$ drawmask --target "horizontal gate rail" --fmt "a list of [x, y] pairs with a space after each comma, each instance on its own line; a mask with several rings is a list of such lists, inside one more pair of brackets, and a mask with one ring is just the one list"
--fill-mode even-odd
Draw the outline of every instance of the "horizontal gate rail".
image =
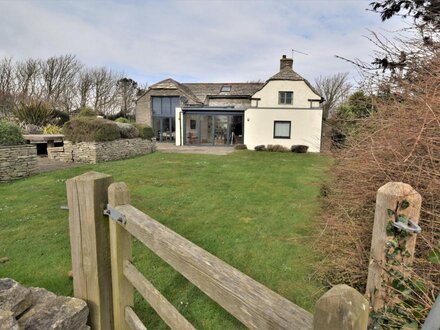
[[201, 290], [249, 328], [254, 329], [268, 328], [287, 329], [312, 329], [313, 315], [290, 301], [269, 289], [171, 230], [134, 207], [130, 205], [121, 205], [114, 208], [125, 217], [125, 229]]

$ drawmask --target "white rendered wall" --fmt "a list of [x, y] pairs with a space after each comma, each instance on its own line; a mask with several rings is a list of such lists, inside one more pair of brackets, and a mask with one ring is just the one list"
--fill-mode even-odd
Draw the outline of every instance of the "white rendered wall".
[[[303, 81], [269, 81], [262, 89], [254, 94], [252, 98], [261, 98], [258, 102], [258, 107], [281, 108], [310, 108], [310, 103], [309, 99], [320, 99], [321, 97], [313, 92], [311, 88]], [[293, 104], [290, 105], [286, 104], [279, 104], [279, 91], [293, 91]], [[252, 107], [257, 106], [257, 101], [252, 100]], [[313, 106], [319, 107], [319, 102], [314, 102]]]
[[[293, 145], [308, 145], [310, 152], [319, 152], [320, 150], [322, 115], [322, 109], [266, 109], [252, 108], [246, 110], [244, 114], [244, 142], [250, 150], [259, 145], [278, 144], [289, 148]], [[291, 121], [291, 139], [274, 138], [274, 121]]]

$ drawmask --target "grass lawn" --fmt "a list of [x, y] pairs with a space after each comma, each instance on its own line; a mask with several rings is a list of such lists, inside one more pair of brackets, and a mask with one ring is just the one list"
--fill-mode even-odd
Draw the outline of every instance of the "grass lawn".
[[[315, 221], [319, 206], [318, 198], [320, 185], [325, 179], [331, 159], [320, 155], [239, 151], [226, 156], [157, 153], [127, 160], [84, 166], [42, 174], [12, 183], [0, 184], [0, 257], [8, 257], [9, 261], [0, 265], [0, 277], [11, 277], [28, 286], [41, 286], [62, 295], [72, 295], [72, 281], [66, 276], [70, 268], [70, 249], [67, 213], [59, 207], [66, 204], [65, 180], [90, 170], [112, 174], [116, 181], [126, 181], [131, 191], [133, 205], [188, 239], [265, 285], [306, 309], [312, 310], [315, 301], [323, 292], [320, 284], [311, 279], [314, 263], [321, 258], [312, 247], [319, 231]], [[177, 308], [196, 328], [211, 329], [234, 329], [244, 327], [225, 311], [138, 242], [134, 242], [134, 261], [144, 274]], [[167, 327], [139, 296], [136, 296], [136, 310], [149, 329], [162, 329]]]

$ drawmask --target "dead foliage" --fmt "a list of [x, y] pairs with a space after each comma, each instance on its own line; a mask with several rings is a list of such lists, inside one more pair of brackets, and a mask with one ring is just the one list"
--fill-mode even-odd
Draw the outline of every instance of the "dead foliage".
[[324, 229], [319, 240], [321, 250], [326, 251], [327, 258], [319, 267], [319, 276], [329, 284], [346, 283], [356, 288], [361, 292], [365, 292], [374, 213], [376, 192], [381, 186], [390, 181], [398, 181], [408, 183], [420, 193], [423, 199], [420, 225], [423, 231], [417, 238], [414, 276], [423, 282], [426, 287], [425, 293], [431, 298], [418, 301], [425, 307], [424, 312], [408, 317], [419, 322], [425, 317], [429, 308], [440, 288], [440, 140], [440, 56], [436, 56], [429, 65], [418, 71], [417, 77], [399, 80], [396, 89], [387, 95], [383, 95], [375, 100], [377, 109], [370, 117], [362, 119], [358, 122], [359, 128], [355, 137], [348, 138], [346, 148], [335, 151], [334, 181], [322, 189], [324, 209], [322, 220]]

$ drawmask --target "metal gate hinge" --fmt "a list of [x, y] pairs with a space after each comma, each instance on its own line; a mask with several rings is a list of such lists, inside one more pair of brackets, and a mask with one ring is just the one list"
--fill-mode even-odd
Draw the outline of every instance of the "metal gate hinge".
[[124, 215], [114, 208], [109, 204], [107, 204], [107, 206], [105, 210], [104, 211], [104, 215], [108, 215], [111, 219], [120, 223], [124, 226], [127, 222], [125, 215]]

